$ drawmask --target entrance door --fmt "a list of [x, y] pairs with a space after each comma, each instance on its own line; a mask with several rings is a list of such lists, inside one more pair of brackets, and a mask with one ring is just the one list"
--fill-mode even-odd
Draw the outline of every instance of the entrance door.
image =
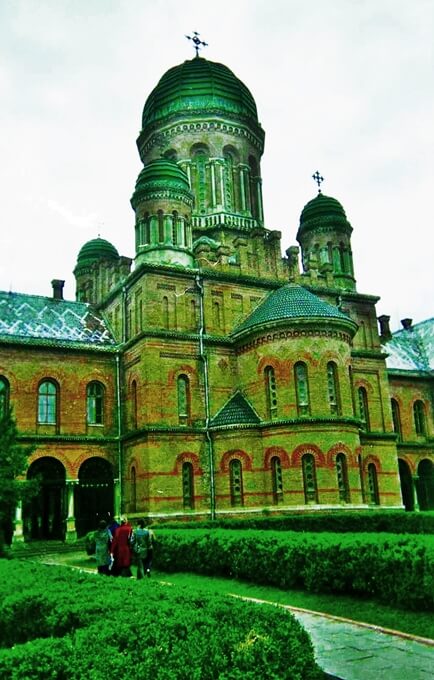
[[27, 475], [28, 479], [37, 479], [40, 485], [39, 492], [24, 506], [24, 530], [27, 537], [42, 540], [64, 540], [66, 527], [66, 501], [65, 468], [57, 459], [50, 457], [43, 457], [30, 464]]
[[81, 465], [78, 476], [79, 482], [76, 492], [75, 504], [76, 512], [76, 530], [79, 537], [97, 528], [98, 522], [102, 519], [106, 519], [113, 516], [114, 508], [114, 485], [112, 467], [110, 463], [102, 458], [94, 457], [87, 460]]
[[428, 459], [423, 459], [418, 466], [418, 497], [420, 510], [430, 510], [434, 509], [434, 465], [432, 461]]
[[414, 504], [413, 483], [410, 469], [406, 461], [400, 459], [398, 460], [399, 466], [399, 471], [400, 481], [402, 496], [403, 503], [406, 511], [414, 511]]

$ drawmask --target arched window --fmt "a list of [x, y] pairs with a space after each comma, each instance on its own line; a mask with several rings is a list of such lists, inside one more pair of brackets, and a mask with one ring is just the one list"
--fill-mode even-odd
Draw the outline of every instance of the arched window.
[[413, 406], [414, 422], [416, 434], [418, 436], [426, 436], [426, 428], [425, 409], [424, 404], [420, 399], [414, 402]]
[[304, 454], [302, 457], [302, 465], [304, 489], [305, 501], [306, 504], [318, 504], [318, 494], [316, 477], [315, 460], [313, 454]]
[[87, 423], [91, 425], [99, 425], [103, 424], [104, 412], [104, 386], [99, 382], [95, 381], [87, 384]]
[[158, 239], [159, 243], [163, 243], [165, 239], [164, 236], [164, 217], [163, 212], [162, 210], [158, 210], [157, 214], [158, 222]]
[[369, 495], [368, 502], [373, 505], [379, 505], [379, 496], [378, 485], [377, 472], [375, 464], [371, 463], [368, 466], [368, 493]]
[[182, 485], [183, 505], [184, 509], [194, 510], [194, 477], [193, 466], [191, 462], [184, 462], [182, 465]]
[[363, 430], [370, 431], [370, 421], [369, 414], [368, 399], [366, 389], [363, 387], [358, 387], [358, 396], [359, 416], [362, 423]]
[[342, 453], [338, 453], [336, 457], [336, 470], [338, 487], [339, 497], [340, 502], [346, 503], [350, 503], [350, 495], [348, 479], [347, 463], [346, 456]]
[[150, 223], [149, 212], [145, 213], [143, 218], [144, 222], [144, 233], [143, 242], [145, 245], [149, 245], [151, 240], [150, 237]]
[[0, 420], [7, 413], [9, 406], [9, 384], [7, 380], [2, 376], [0, 376]]
[[302, 362], [297, 362], [294, 368], [297, 405], [299, 415], [308, 415], [310, 411], [309, 398], [308, 373], [306, 365]]
[[190, 321], [191, 327], [193, 330], [197, 330], [198, 324], [198, 306], [196, 301], [191, 299], [190, 304]]
[[173, 210], [172, 215], [172, 241], [173, 245], [177, 245], [178, 243], [178, 212]]
[[270, 420], [277, 417], [277, 394], [275, 374], [273, 367], [267, 366], [264, 371], [266, 390], [267, 406], [268, 416]]
[[283, 502], [283, 481], [281, 463], [280, 457], [274, 456], [271, 460], [272, 486], [273, 492], [273, 501], [276, 505]]
[[239, 459], [231, 460], [229, 465], [230, 479], [230, 484], [231, 504], [233, 507], [238, 506], [244, 506], [243, 492], [242, 469], [242, 465]]
[[167, 296], [162, 297], [162, 314], [163, 328], [168, 330], [169, 328], [169, 302]]
[[177, 380], [177, 388], [178, 410], [178, 414], [179, 424], [184, 425], [188, 424], [188, 421], [190, 417], [190, 397], [189, 380], [186, 375], [180, 375]]
[[136, 512], [137, 508], [137, 499], [136, 476], [136, 468], [133, 466], [131, 469], [130, 481], [131, 487], [131, 492], [130, 511], [132, 512]]
[[137, 411], [137, 383], [134, 379], [131, 384], [131, 421], [133, 429], [137, 429], [138, 424]]
[[393, 423], [394, 431], [397, 435], [398, 441], [402, 441], [402, 434], [401, 421], [399, 404], [395, 399], [391, 399], [391, 406]]
[[330, 410], [331, 414], [340, 414], [340, 399], [338, 378], [338, 374], [337, 365], [333, 362], [328, 362], [327, 367], [327, 378], [328, 398]]
[[57, 386], [51, 381], [46, 380], [40, 383], [38, 391], [38, 423], [43, 424], [57, 424]]
[[219, 302], [215, 301], [213, 304], [213, 323], [214, 327], [216, 330], [221, 329], [221, 319], [220, 306]]

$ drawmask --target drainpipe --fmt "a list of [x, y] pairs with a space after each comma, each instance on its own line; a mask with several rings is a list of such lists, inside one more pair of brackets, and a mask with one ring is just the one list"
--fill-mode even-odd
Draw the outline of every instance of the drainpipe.
[[121, 441], [122, 430], [121, 395], [120, 370], [120, 353], [118, 350], [115, 357], [116, 359], [116, 395], [117, 417], [117, 431], [118, 453], [118, 480], [119, 478], [118, 489], [119, 514], [123, 513], [122, 512], [122, 439]]
[[199, 342], [199, 356], [203, 366], [204, 387], [205, 395], [205, 433], [208, 449], [208, 454], [210, 478], [210, 501], [211, 519], [215, 520], [216, 516], [215, 503], [215, 490], [214, 467], [214, 456], [213, 443], [209, 429], [210, 417], [209, 386], [208, 361], [207, 355], [205, 354], [203, 337], [204, 333], [204, 291], [203, 280], [198, 273], [195, 278], [196, 285], [199, 291], [200, 315]]

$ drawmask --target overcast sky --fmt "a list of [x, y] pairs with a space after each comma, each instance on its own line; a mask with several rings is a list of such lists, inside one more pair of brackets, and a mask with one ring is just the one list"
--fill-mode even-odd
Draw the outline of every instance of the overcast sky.
[[227, 65], [248, 87], [256, 100], [260, 122], [267, 133], [262, 168], [266, 228], [282, 230], [282, 250], [294, 245], [301, 209], [317, 193], [311, 174], [318, 169], [324, 176], [323, 192], [340, 200], [354, 229], [352, 241], [358, 291], [381, 296], [376, 312], [391, 315], [392, 330], [400, 327], [400, 319], [410, 317], [416, 322], [433, 316], [434, 144], [434, 0], [220, 0], [216, 2], [185, 0], [0, 0], [0, 289], [50, 296], [52, 278], [66, 279], [65, 297], [75, 299], [73, 270], [80, 246], [99, 234], [113, 243], [122, 255], [134, 257], [134, 215], [129, 202], [141, 165], [136, 146], [143, 106], [149, 93], [167, 69], [195, 56], [190, 42], [183, 36], [197, 30], [208, 44], [201, 56]]

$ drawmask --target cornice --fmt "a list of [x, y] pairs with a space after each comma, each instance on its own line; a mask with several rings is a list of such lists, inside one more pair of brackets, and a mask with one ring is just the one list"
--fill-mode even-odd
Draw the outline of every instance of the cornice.
[[[234, 341], [238, 346], [236, 350], [237, 355], [239, 355], [256, 348], [262, 345], [281, 340], [305, 338], [325, 338], [341, 340], [350, 345], [352, 340], [352, 336], [349, 331], [309, 328], [309, 326], [318, 324], [321, 320], [317, 318], [311, 321], [307, 321], [304, 319], [288, 319], [270, 322], [269, 324], [265, 324], [260, 328], [246, 329], [242, 336], [234, 337]], [[279, 330], [280, 331], [273, 330], [278, 326], [283, 326], [281, 325], [302, 326], [308, 327], [303, 329]], [[241, 344], [246, 336], [251, 336], [253, 335], [257, 336], [248, 342]], [[334, 326], [343, 325], [345, 323], [333, 318]], [[267, 329], [274, 331], [266, 333]], [[331, 320], [322, 319], [323, 322]]]

